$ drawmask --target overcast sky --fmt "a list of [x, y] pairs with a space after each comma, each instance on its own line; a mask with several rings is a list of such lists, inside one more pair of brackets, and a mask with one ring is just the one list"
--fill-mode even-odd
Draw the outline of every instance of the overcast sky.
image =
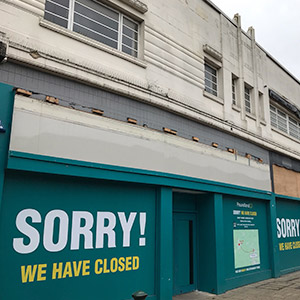
[[216, 0], [210, 0], [217, 6], [228, 16], [232, 19], [235, 13], [241, 14], [242, 25], [242, 29], [247, 32], [247, 29], [252, 25], [255, 29], [256, 41], [291, 73], [300, 80], [300, 0]]

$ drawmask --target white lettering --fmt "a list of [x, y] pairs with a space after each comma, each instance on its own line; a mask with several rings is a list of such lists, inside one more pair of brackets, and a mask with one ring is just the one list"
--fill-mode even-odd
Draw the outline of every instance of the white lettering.
[[13, 241], [13, 247], [15, 251], [22, 254], [26, 254], [30, 253], [34, 251], [38, 248], [40, 240], [40, 236], [38, 231], [33, 227], [26, 222], [26, 218], [31, 218], [33, 224], [34, 223], [40, 223], [41, 221], [41, 216], [39, 212], [33, 209], [24, 209], [17, 215], [16, 222], [16, 226], [18, 230], [29, 238], [29, 242], [27, 246], [24, 242], [24, 238], [14, 238]]
[[299, 238], [299, 226], [300, 220], [299, 219], [295, 219], [295, 222], [297, 231], [297, 235]]
[[295, 237], [298, 235], [296, 235], [295, 220], [293, 219], [291, 219], [291, 237]]
[[286, 238], [286, 223], [284, 218], [282, 218], [281, 221], [281, 229], [282, 237], [285, 238]]
[[[20, 211], [16, 218], [16, 227], [23, 236], [13, 238], [13, 248], [16, 252], [24, 254], [31, 253], [37, 249], [41, 243], [48, 252], [59, 252], [66, 248], [69, 242], [70, 250], [79, 250], [80, 246], [85, 249], [102, 248], [106, 247], [111, 248], [116, 248], [116, 224], [118, 219], [118, 231], [123, 235], [122, 244], [120, 243], [123, 247], [131, 247], [131, 232], [138, 212], [132, 212], [128, 213], [122, 212], [115, 213], [106, 211], [97, 211], [97, 219], [94, 220], [93, 213], [86, 211], [73, 211], [69, 223], [69, 216], [65, 211], [57, 209], [49, 211], [43, 220], [41, 215], [37, 210], [31, 209], [25, 209]], [[146, 212], [140, 213], [140, 235], [135, 238], [139, 239], [139, 246], [146, 246], [146, 239], [145, 235], [146, 223]], [[299, 220], [294, 227], [296, 232], [296, 225], [299, 233]], [[38, 227], [34, 227], [34, 223], [41, 223]]]
[[276, 219], [277, 223], [277, 237], [280, 238], [281, 238], [281, 234], [280, 219], [278, 218]]
[[[75, 211], [73, 212], [72, 223], [71, 244], [71, 250], [78, 250], [79, 248], [80, 240], [80, 236], [81, 234], [84, 238], [84, 249], [93, 249], [93, 235], [91, 229], [93, 226], [94, 221], [93, 216], [91, 213], [84, 211]], [[84, 226], [81, 226], [81, 223], [83, 219], [85, 222]]]
[[[116, 218], [114, 214], [110, 212], [97, 212], [97, 217], [96, 238], [96, 248], [103, 248], [104, 244], [104, 235], [107, 235], [108, 239], [108, 248], [112, 248], [116, 247], [115, 231], [114, 230], [116, 223]], [[108, 222], [107, 226], [105, 226], [105, 220], [109, 221]]]
[[[45, 249], [49, 251], [50, 252], [56, 252], [60, 251], [64, 249], [67, 243], [68, 239], [68, 216], [65, 211], [59, 210], [52, 210], [47, 214], [45, 218], [44, 231], [43, 242]], [[54, 231], [54, 223], [55, 219], [59, 219], [59, 226], [58, 239], [57, 243], [53, 243]]]
[[135, 218], [137, 213], [135, 212], [130, 213], [128, 220], [129, 221], [126, 221], [126, 217], [124, 212], [118, 212], [119, 219], [122, 227], [123, 233], [123, 247], [130, 247], [130, 234]]
[[290, 221], [289, 219], [286, 219], [286, 233], [287, 237], [291, 237], [291, 234]]
[[279, 238], [298, 237], [299, 237], [299, 227], [300, 219], [290, 219], [280, 218], [282, 219], [277, 218], [276, 220], [277, 228], [277, 237]]

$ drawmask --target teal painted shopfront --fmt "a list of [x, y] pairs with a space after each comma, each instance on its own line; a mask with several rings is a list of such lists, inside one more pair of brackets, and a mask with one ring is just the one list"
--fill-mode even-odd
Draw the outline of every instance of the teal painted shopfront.
[[[1, 299], [75, 299], [129, 300], [135, 291], [142, 290], [148, 294], [148, 299], [171, 300], [173, 295], [199, 290], [219, 294], [236, 287], [272, 277], [299, 267], [298, 249], [288, 250], [287, 245], [298, 245], [299, 209], [297, 199], [283, 199], [268, 191], [173, 174], [69, 159], [10, 150], [10, 126], [12, 119], [14, 92], [11, 86], [1, 85], [1, 104], [0, 118], [7, 131], [0, 133], [1, 153], [0, 187], [1, 195], [0, 228], [1, 243], [0, 274], [2, 279], [0, 283]], [[280, 237], [278, 231], [279, 222], [282, 230]], [[279, 251], [283, 243], [286, 251]]]
[[[89, 294], [91, 299], [97, 299], [100, 290], [102, 299], [110, 299], [112, 291], [115, 299], [128, 299], [133, 292], [140, 289], [145, 290], [151, 295], [155, 295], [155, 239], [156, 207], [155, 202], [156, 192], [154, 188], [128, 185], [84, 179], [23, 172], [9, 172], [6, 177], [3, 199], [1, 223], [2, 233], [1, 253], [7, 254], [1, 257], [2, 275], [1, 289], [5, 299], [19, 299], [23, 297], [30, 299], [39, 299], [45, 288], [49, 291], [43, 295], [43, 299], [83, 299]], [[112, 282], [118, 282], [118, 289], [113, 289]]]
[[271, 229], [268, 225], [269, 215], [268, 209], [270, 201], [243, 197], [206, 193], [197, 193], [175, 193], [173, 198], [174, 224], [174, 294], [183, 293], [197, 289], [213, 293], [219, 293], [227, 289], [234, 288], [244, 284], [272, 277], [270, 240], [271, 234]]
[[[112, 291], [117, 299], [130, 299], [130, 295], [136, 290], [145, 290], [151, 299], [168, 299], [162, 297], [188, 292], [196, 289], [216, 293], [221, 293], [228, 289], [259, 280], [271, 277], [271, 263], [268, 243], [269, 235], [266, 216], [268, 201], [238, 197], [230, 197], [208, 192], [187, 192], [180, 189], [173, 192], [171, 188], [162, 188], [155, 185], [148, 185], [129, 182], [120, 182], [27, 171], [6, 170], [2, 202], [1, 229], [1, 253], [6, 253], [1, 258], [1, 275], [4, 279], [1, 283], [1, 289], [5, 298], [19, 299], [23, 295], [32, 299], [38, 299], [45, 288], [49, 289], [43, 299], [83, 298], [87, 292], [91, 299], [97, 299], [99, 290], [104, 300], [110, 298], [114, 282], [118, 282], [118, 289]], [[252, 208], [238, 208], [236, 204], [247, 205]], [[251, 223], [242, 223], [244, 214], [246, 221]], [[254, 257], [249, 257], [251, 250]], [[242, 215], [236, 215], [239, 210]]]
[[300, 269], [300, 202], [295, 199], [288, 199], [285, 197], [277, 197], [277, 217], [276, 221], [279, 255], [279, 266], [281, 274], [284, 274], [290, 272], [295, 271]]

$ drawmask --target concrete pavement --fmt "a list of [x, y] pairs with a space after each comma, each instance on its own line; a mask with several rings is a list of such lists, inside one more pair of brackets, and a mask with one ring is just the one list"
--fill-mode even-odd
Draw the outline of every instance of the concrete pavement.
[[228, 291], [221, 295], [215, 295], [197, 291], [192, 293], [182, 295], [173, 297], [173, 300], [218, 300], [222, 299], [243, 300], [279, 300], [283, 299], [294, 300], [300, 300], [300, 271], [284, 275], [275, 279], [274, 278], [267, 280], [248, 285], [232, 290]]

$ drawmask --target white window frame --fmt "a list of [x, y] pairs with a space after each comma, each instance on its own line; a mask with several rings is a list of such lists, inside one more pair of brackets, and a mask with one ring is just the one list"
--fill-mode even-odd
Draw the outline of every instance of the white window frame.
[[252, 87], [251, 87], [245, 83], [244, 86], [244, 98], [245, 112], [251, 114], [252, 114]]
[[238, 106], [238, 93], [237, 91], [238, 87], [237, 83], [238, 81], [238, 77], [233, 74], [231, 76], [231, 91], [232, 105], [234, 106]]
[[[101, 2], [99, 2], [100, 5], [118, 14], [119, 17], [118, 22], [118, 36], [117, 40], [113, 40], [111, 37], [105, 35], [97, 32], [94, 33], [101, 35], [107, 39], [115, 41], [117, 44], [117, 49], [111, 46], [84, 35], [80, 33], [75, 32], [87, 38], [93, 40], [113, 49], [115, 49], [132, 57], [136, 58], [140, 57], [140, 32], [141, 24], [131, 18], [127, 15]], [[44, 11], [59, 18], [67, 21], [67, 29], [74, 32], [73, 30], [75, 9], [75, 2], [78, 0], [69, 0], [68, 19], [64, 18], [59, 15], [46, 10], [46, 7]], [[130, 37], [123, 33], [123, 26], [128, 27], [124, 23], [124, 19], [128, 19], [130, 22], [134, 23], [137, 27], [137, 31], [131, 28], [129, 29], [136, 33], [137, 39]], [[122, 42], [124, 37], [131, 39], [136, 45], [136, 49], [127, 45]], [[123, 47], [127, 48], [135, 54], [135, 55], [130, 54], [123, 50]], [[49, 2], [59, 6], [63, 6], [56, 3], [55, 0], [46, 0]], [[100, 15], [102, 15], [109, 19], [109, 17], [99, 11], [95, 11]], [[57, 26], [61, 26], [60, 25], [54, 22]], [[80, 3], [81, 6], [85, 4]], [[104, 27], [106, 25], [100, 24]], [[92, 31], [91, 29], [87, 28], [88, 30]], [[111, 30], [114, 29], [107, 27]], [[91, 10], [93, 8], [88, 8]], [[67, 9], [66, 7], [63, 8]]]
[[[205, 91], [217, 97], [219, 96], [219, 92], [218, 90], [219, 86], [218, 77], [218, 69], [207, 62], [204, 63], [205, 81]], [[207, 85], [207, 80], [210, 84], [211, 82], [211, 86]], [[208, 78], [207, 75], [211, 76], [212, 78], [212, 79]], [[212, 85], [215, 85], [216, 87], [217, 88], [213, 88]], [[214, 73], [209, 71], [214, 71]], [[215, 80], [216, 81], [212, 80], [213, 79], [215, 79]], [[210, 69], [212, 70], [209, 70]]]
[[279, 109], [278, 107], [272, 104], [270, 104], [270, 120], [271, 126], [279, 130], [284, 133], [289, 135], [294, 138], [300, 140], [300, 124], [299, 120], [296, 120], [296, 118], [291, 116], [283, 110]]
[[258, 108], [259, 108], [258, 112], [260, 120], [260, 122], [264, 125], [266, 125], [265, 112], [265, 107], [264, 102], [265, 104], [264, 95], [261, 91], [258, 91]]

